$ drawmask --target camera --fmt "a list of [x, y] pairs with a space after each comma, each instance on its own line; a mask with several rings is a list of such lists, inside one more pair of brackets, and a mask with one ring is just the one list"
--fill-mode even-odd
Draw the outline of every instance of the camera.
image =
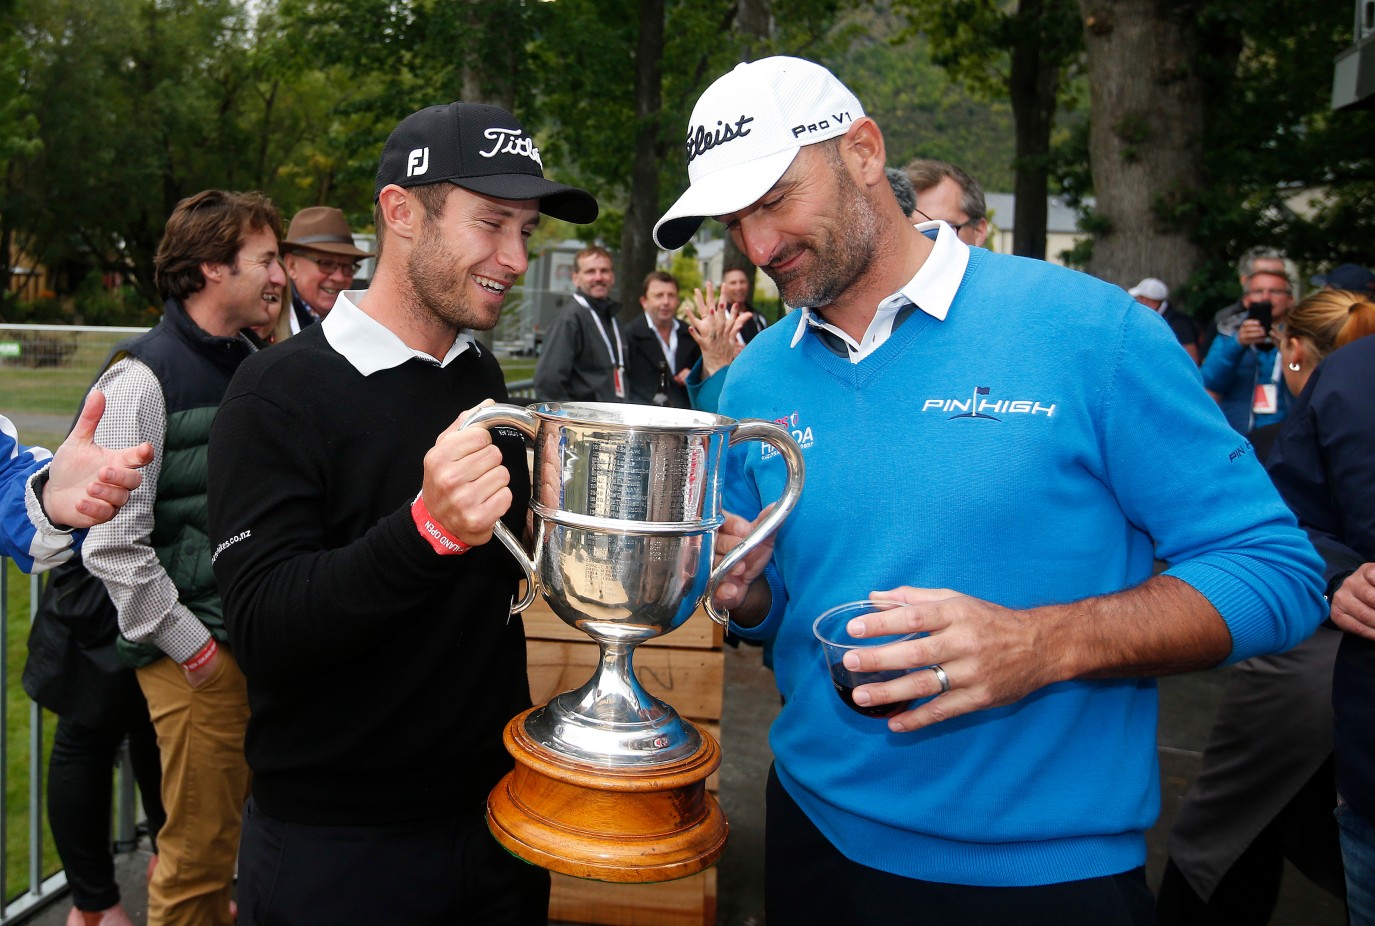
[[1247, 319], [1254, 319], [1260, 322], [1265, 332], [1267, 332], [1267, 337], [1256, 345], [1261, 350], [1271, 350], [1275, 346], [1268, 336], [1273, 324], [1273, 310], [1272, 303], [1268, 300], [1251, 303], [1248, 307], [1246, 315]]

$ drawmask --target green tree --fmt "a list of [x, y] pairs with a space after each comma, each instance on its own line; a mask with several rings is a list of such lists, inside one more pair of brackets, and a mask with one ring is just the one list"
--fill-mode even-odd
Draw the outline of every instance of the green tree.
[[[1369, 111], [1333, 113], [1329, 108], [1333, 56], [1352, 41], [1348, 9], [1287, 0], [1237, 5], [1217, 0], [1081, 0], [1090, 55], [1093, 139], [1088, 148], [1096, 203], [1088, 213], [1094, 236], [1086, 257], [1089, 270], [1121, 284], [1154, 274], [1175, 286], [1175, 302], [1203, 317], [1236, 298], [1235, 260], [1254, 245], [1274, 245], [1309, 270], [1350, 259], [1367, 263], [1375, 245], [1375, 119]], [[1090, 188], [1067, 169], [1066, 185], [1084, 197]]]
[[[1072, 0], [1017, 0], [1015, 5], [995, 0], [896, 0], [895, 6], [929, 39], [934, 60], [955, 80], [984, 100], [1007, 100], [1011, 105], [1015, 134], [1015, 182], [1014, 253], [1044, 259], [1046, 246], [1047, 195], [1049, 191], [1052, 137], [1061, 88], [1072, 78], [1080, 62], [1081, 43], [1076, 6]], [[976, 170], [969, 163], [951, 158], [967, 170]]]

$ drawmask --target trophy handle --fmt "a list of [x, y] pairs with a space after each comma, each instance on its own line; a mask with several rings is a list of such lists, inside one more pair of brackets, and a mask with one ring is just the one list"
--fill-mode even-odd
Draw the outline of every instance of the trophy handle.
[[788, 473], [784, 490], [772, 511], [743, 541], [727, 554], [710, 574], [704, 604], [708, 617], [729, 629], [729, 611], [719, 612], [713, 604], [712, 598], [717, 587], [726, 574], [751, 550], [771, 535], [794, 508], [801, 494], [805, 473], [805, 464], [800, 448], [787, 430], [774, 423], [760, 419], [742, 419], [733, 432], [728, 446], [751, 440], [759, 440], [774, 446], [783, 457]]
[[[509, 425], [519, 430], [533, 441], [538, 427], [538, 421], [532, 412], [523, 407], [505, 404], [495, 404], [479, 409], [465, 421], [460, 430], [470, 427], [482, 427], [488, 429], [497, 425]], [[514, 557], [526, 575], [526, 591], [521, 601], [512, 604], [511, 614], [520, 613], [533, 603], [538, 590], [535, 567], [520, 543], [499, 519], [494, 526], [494, 534]]]

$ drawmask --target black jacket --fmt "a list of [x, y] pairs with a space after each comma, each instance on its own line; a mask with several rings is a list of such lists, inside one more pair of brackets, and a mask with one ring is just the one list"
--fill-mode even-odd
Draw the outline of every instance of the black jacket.
[[[1325, 560], [1329, 597], [1359, 564], [1375, 560], [1375, 393], [1375, 335], [1340, 348], [1319, 365], [1289, 413], [1266, 465], [1272, 479]], [[1375, 818], [1375, 677], [1375, 642], [1349, 633], [1344, 636], [1338, 654], [1333, 677], [1334, 741], [1338, 790], [1351, 807], [1368, 818]]]
[[[665, 362], [665, 355], [656, 334], [649, 324], [646, 316], [642, 313], [624, 327], [628, 387], [627, 402], [649, 405], [658, 389], [659, 377], [659, 364]], [[690, 370], [700, 356], [700, 349], [683, 321], [675, 319], [674, 323], [677, 328], [676, 358], [669, 371], [669, 406], [679, 408], [692, 408], [686, 388], [673, 378], [681, 371]]]

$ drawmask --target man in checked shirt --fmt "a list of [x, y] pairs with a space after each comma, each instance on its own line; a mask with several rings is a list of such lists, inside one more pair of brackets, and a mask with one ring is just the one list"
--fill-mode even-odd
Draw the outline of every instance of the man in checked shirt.
[[242, 810], [250, 780], [242, 746], [249, 710], [245, 680], [226, 645], [222, 605], [212, 571], [206, 520], [206, 452], [211, 424], [235, 369], [260, 345], [246, 328], [267, 322], [271, 306], [282, 299], [286, 276], [279, 262], [280, 215], [264, 195], [206, 191], [181, 201], [170, 218], [155, 258], [155, 282], [166, 301], [162, 321], [149, 332], [119, 345], [95, 387], [106, 394], [107, 410], [95, 437], [104, 446], [126, 446], [150, 441], [156, 454], [120, 518], [90, 531], [83, 553], [87, 569], [103, 581], [118, 609], [121, 657], [135, 668], [157, 733], [163, 769], [162, 798], [167, 814], [149, 887], [148, 926], [229, 926], [233, 921], [230, 900]]

